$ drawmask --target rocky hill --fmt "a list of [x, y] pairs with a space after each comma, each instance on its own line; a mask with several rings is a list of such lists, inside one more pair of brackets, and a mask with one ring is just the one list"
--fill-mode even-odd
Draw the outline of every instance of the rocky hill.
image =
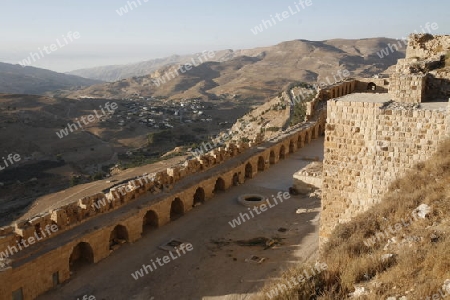
[[[399, 59], [404, 57], [405, 49], [401, 49], [382, 58], [376, 53], [398, 41], [385, 38], [372, 38], [357, 40], [346, 40], [340, 39], [321, 41], [294, 40], [269, 47], [223, 52], [223, 51], [213, 57], [219, 61], [210, 60], [184, 72], [176, 71], [183, 63], [169, 64], [155, 71], [148, 69], [151, 74], [93, 86], [78, 91], [64, 92], [58, 94], [73, 98], [85, 97], [118, 98], [133, 97], [137, 95], [158, 97], [176, 100], [186, 98], [220, 99], [251, 100], [261, 101], [274, 96], [288, 84], [294, 81], [301, 81], [313, 83], [318, 83], [322, 81], [334, 82], [337, 71], [348, 70], [351, 77], [366, 77], [383, 72]], [[130, 72], [131, 66], [125, 66], [127, 74], [141, 75], [144, 71]], [[153, 66], [157, 64], [147, 63]]]
[[[68, 72], [67, 74], [79, 76], [87, 78], [110, 82], [118, 81], [119, 80], [137, 76], [144, 76], [170, 65], [183, 64], [187, 63], [196, 58], [202, 55], [202, 53], [196, 53], [198, 54], [186, 55], [173, 55], [168, 57], [155, 59], [141, 62], [124, 65], [117, 65], [101, 66], [92, 68], [80, 69]], [[231, 50], [216, 51], [213, 58], [207, 59], [210, 61], [221, 61], [234, 56], [234, 52]]]
[[74, 89], [81, 88], [101, 83], [103, 81], [88, 79], [68, 74], [54, 72], [49, 70], [37, 68], [29, 66], [25, 67], [18, 65], [9, 64], [0, 62], [0, 93], [19, 94], [36, 94], [41, 95], [47, 92], [63, 89]]

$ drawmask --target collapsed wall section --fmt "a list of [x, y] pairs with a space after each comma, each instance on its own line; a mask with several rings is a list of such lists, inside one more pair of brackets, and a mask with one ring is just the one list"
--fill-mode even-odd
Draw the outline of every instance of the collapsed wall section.
[[421, 109], [416, 105], [387, 102], [389, 96], [365, 94], [354, 94], [338, 100], [328, 101], [323, 173], [323, 187], [322, 210], [320, 229], [320, 242], [322, 246], [337, 224], [347, 222], [356, 215], [367, 210], [379, 201], [392, 181], [401, 176], [410, 168], [420, 161], [426, 161], [437, 149], [439, 142], [448, 137], [450, 132], [449, 104], [445, 103], [424, 105]]
[[408, 45], [406, 51], [406, 58], [428, 58], [440, 53], [444, 50], [450, 49], [450, 39], [448, 35], [442, 35], [420, 34], [411, 34], [408, 40]]

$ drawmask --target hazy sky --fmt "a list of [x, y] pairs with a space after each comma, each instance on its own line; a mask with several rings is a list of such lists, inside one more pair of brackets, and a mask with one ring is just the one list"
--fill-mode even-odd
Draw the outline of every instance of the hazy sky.
[[[249, 48], [272, 45], [284, 41], [297, 39], [320, 40], [338, 38], [350, 38], [385, 37], [400, 38], [415, 30], [419, 31], [428, 22], [437, 23], [439, 28], [431, 33], [440, 34], [450, 34], [450, 1], [434, 0], [421, 1], [411, 0], [341, 0], [310, 0], [312, 5], [302, 7], [296, 0], [228, 0], [224, 1], [188, 0], [139, 0], [135, 0], [137, 8], [126, 0], [1, 0], [2, 16], [0, 20], [0, 61], [16, 64], [45, 46], [50, 47], [58, 38], [64, 46], [52, 51], [36, 61], [31, 65], [61, 72], [82, 68], [111, 64], [122, 64], [179, 54], [186, 54], [209, 50]], [[288, 11], [284, 20], [256, 35], [250, 30], [277, 13]], [[65, 44], [63, 38], [69, 32], [79, 32], [80, 37]], [[115, 11], [127, 5], [129, 12], [121, 16]], [[294, 13], [289, 12], [289, 5]], [[128, 2], [133, 6], [131, 11]]]

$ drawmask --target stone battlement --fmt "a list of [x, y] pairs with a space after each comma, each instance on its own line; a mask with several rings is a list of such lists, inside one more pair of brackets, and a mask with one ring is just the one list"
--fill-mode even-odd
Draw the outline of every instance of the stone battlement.
[[328, 102], [326, 136], [323, 167], [323, 187], [322, 210], [320, 230], [320, 244], [324, 244], [336, 225], [348, 221], [357, 214], [365, 211], [381, 200], [383, 195], [388, 189], [390, 183], [401, 176], [416, 164], [426, 160], [437, 151], [440, 142], [450, 137], [450, 69], [447, 62], [450, 51], [450, 36], [434, 36], [427, 34], [410, 35], [406, 58], [398, 61], [395, 73], [390, 76], [388, 94], [353, 94]]
[[414, 34], [410, 36], [408, 44], [406, 58], [398, 60], [395, 73], [391, 75], [390, 80], [389, 93], [394, 101], [412, 103], [418, 103], [428, 101], [433, 101], [440, 98], [442, 100], [450, 98], [450, 67], [446, 61], [450, 53], [450, 35], [435, 36], [428, 34]]

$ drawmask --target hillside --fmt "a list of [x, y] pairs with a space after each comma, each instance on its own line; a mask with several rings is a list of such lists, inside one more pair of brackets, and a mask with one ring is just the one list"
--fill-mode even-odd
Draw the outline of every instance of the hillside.
[[[450, 293], [450, 239], [448, 235], [450, 228], [450, 218], [448, 214], [450, 207], [450, 193], [448, 187], [450, 180], [450, 140], [447, 140], [433, 157], [424, 163], [420, 163], [406, 175], [393, 183], [381, 203], [347, 223], [339, 225], [333, 233], [323, 252], [320, 263], [327, 266], [324, 271], [305, 279], [299, 284], [291, 284], [307, 270], [311, 275], [311, 266], [296, 267], [282, 275], [283, 279], [266, 286], [262, 292], [266, 299], [325, 299], [329, 300], [340, 299], [442, 299]], [[286, 284], [286, 288], [278, 284]]]
[[[297, 40], [281, 43], [275, 46], [233, 51], [226, 55], [222, 52], [214, 58], [220, 57], [221, 62], [209, 61], [178, 75], [170, 76], [179, 64], [163, 67], [146, 76], [134, 77], [110, 83], [96, 85], [79, 91], [58, 93], [58, 95], [76, 98], [85, 96], [107, 98], [130, 98], [137, 95], [158, 97], [176, 100], [185, 98], [220, 99], [232, 99], [242, 101], [256, 100], [260, 103], [265, 99], [273, 97], [288, 84], [295, 81], [314, 83], [325, 81], [334, 82], [337, 71], [349, 70], [351, 77], [366, 77], [383, 72], [399, 59], [404, 57], [405, 49], [393, 53], [381, 59], [376, 53], [397, 40], [382, 38], [372, 38], [357, 40], [338, 40], [316, 41]], [[154, 83], [159, 80], [158, 84]]]
[[[225, 102], [220, 105], [196, 101], [172, 104], [155, 101], [136, 100], [132, 101], [114, 100], [118, 107], [113, 113], [103, 116], [102, 107], [105, 111], [106, 104], [114, 102], [106, 99], [83, 99], [79, 100], [45, 96], [0, 94], [0, 141], [2, 141], [2, 156], [7, 157], [9, 153], [19, 154], [21, 158], [20, 162], [5, 170], [0, 170], [0, 224], [32, 203], [38, 196], [68, 188], [69, 186], [104, 178], [123, 169], [157, 162], [164, 153], [176, 149], [168, 158], [181, 154], [192, 144], [210, 140], [210, 136], [230, 126], [237, 119], [249, 111], [246, 107]], [[94, 120], [84, 125], [81, 117], [94, 116]], [[75, 126], [78, 120], [83, 127]], [[102, 118], [95, 117], [97, 112]]]
[[26, 67], [0, 62], [0, 93], [19, 94], [36, 94], [41, 95], [47, 92], [63, 89], [82, 88], [103, 82], [102, 81], [83, 78], [81, 77], [59, 73], [48, 70], [28, 66]]
[[[67, 72], [67, 74], [98, 80], [110, 82], [137, 76], [144, 76], [170, 65], [183, 64], [191, 61], [201, 55], [201, 53], [189, 55], [174, 55], [167, 57], [123, 65], [117, 65], [101, 66], [92, 68], [80, 69]], [[227, 59], [234, 56], [234, 52], [231, 50], [223, 50], [221, 51], [217, 51], [212, 59], [208, 61], [219, 61]]]

